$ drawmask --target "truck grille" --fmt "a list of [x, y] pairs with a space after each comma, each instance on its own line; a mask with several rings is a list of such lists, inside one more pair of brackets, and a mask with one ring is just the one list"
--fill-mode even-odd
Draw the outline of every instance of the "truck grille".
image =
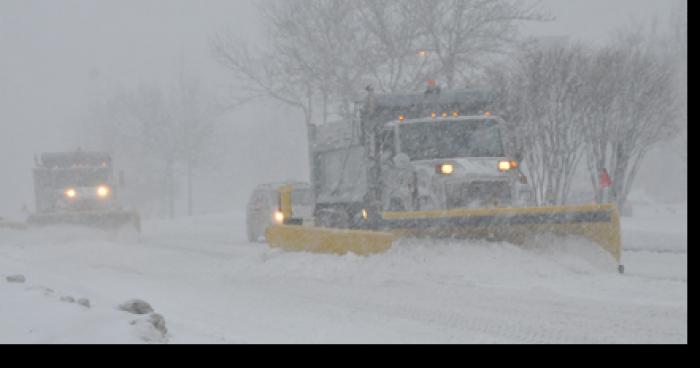
[[511, 192], [507, 181], [483, 181], [481, 182], [474, 182], [455, 184], [447, 184], [446, 191], [447, 209], [465, 208], [494, 207], [508, 205], [511, 203]]

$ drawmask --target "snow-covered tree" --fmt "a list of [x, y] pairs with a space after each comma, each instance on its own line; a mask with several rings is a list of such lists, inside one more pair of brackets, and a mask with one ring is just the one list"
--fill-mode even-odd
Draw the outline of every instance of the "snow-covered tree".
[[158, 212], [153, 206], [160, 202], [169, 217], [174, 217], [179, 182], [178, 177], [184, 171], [187, 182], [188, 215], [193, 213], [192, 182], [194, 172], [204, 155], [210, 154], [211, 140], [216, 131], [216, 107], [197, 78], [181, 73], [174, 84], [166, 88], [153, 83], [142, 82], [137, 88], [116, 90], [100, 95], [92, 104], [86, 116], [85, 140], [90, 145], [111, 151], [122, 167], [128, 167], [130, 172], [128, 199], [147, 213]]
[[566, 203], [578, 165], [583, 156], [582, 124], [584, 120], [583, 92], [586, 84], [581, 71], [587, 67], [586, 48], [580, 45], [534, 43], [527, 46], [515, 54], [509, 64], [494, 69], [491, 83], [497, 90], [496, 111], [507, 120], [509, 127], [508, 140], [519, 158], [527, 162], [526, 173], [535, 191], [535, 198], [538, 204], [555, 205]]
[[[657, 52], [645, 35], [637, 32], [630, 33], [624, 32], [612, 44], [597, 51], [585, 75], [587, 100], [584, 129], [590, 178], [598, 201], [616, 203], [620, 208], [624, 205], [640, 166], [647, 153], [656, 145], [673, 137], [678, 131], [677, 126], [680, 96], [675, 83], [675, 68], [668, 58]], [[604, 168], [609, 173], [612, 183], [606, 199], [604, 188], [599, 185], [599, 175]]]
[[261, 23], [266, 35], [266, 45], [249, 45], [231, 34], [220, 33], [212, 40], [212, 51], [216, 60], [233, 73], [235, 82], [239, 87], [233, 100], [236, 104], [260, 97], [272, 98], [303, 111], [307, 125], [319, 120], [325, 121], [329, 115], [330, 106], [335, 102], [340, 113], [348, 113], [354, 100], [359, 78], [362, 74], [363, 56], [354, 52], [363, 43], [357, 21], [353, 18], [355, 3], [337, 0], [290, 0], [286, 1], [263, 1], [258, 8], [262, 14]]
[[527, 21], [543, 21], [552, 19], [541, 7], [539, 2], [526, 2], [518, 0], [415, 0], [416, 24], [425, 36], [425, 47], [432, 56], [435, 64], [433, 67], [434, 79], [443, 80], [446, 88], [457, 88], [470, 81], [491, 62], [493, 57], [506, 51], [520, 40], [518, 30], [521, 23]]
[[238, 103], [259, 97], [269, 97], [301, 109], [304, 113], [307, 124], [325, 122], [329, 115], [351, 116], [354, 102], [360, 100], [367, 85], [372, 85], [377, 92], [410, 91], [424, 85], [427, 79], [442, 81], [448, 87], [460, 87], [473, 72], [485, 65], [484, 59], [499, 52], [515, 41], [519, 22], [547, 19], [537, 3], [531, 5], [511, 0], [282, 0], [267, 0], [260, 4], [261, 24], [266, 33], [266, 42], [254, 47], [241, 41], [231, 34], [220, 33], [211, 41], [214, 58], [233, 73], [235, 83], [241, 87], [234, 101]]
[[[493, 68], [490, 74], [490, 85], [497, 89], [496, 109], [509, 123], [509, 144], [527, 163], [528, 175], [535, 189], [537, 201], [541, 204], [562, 204], [566, 202], [580, 162], [584, 161], [597, 203], [610, 202], [622, 207], [631, 189], [640, 166], [650, 149], [676, 135], [683, 97], [676, 83], [677, 63], [654, 46], [648, 33], [624, 31], [608, 46], [599, 47], [571, 44], [566, 41], [539, 43], [525, 46], [508, 61]], [[601, 174], [610, 178], [610, 185], [601, 185]]]
[[195, 172], [204, 161], [208, 161], [215, 154], [212, 150], [211, 142], [217, 130], [217, 118], [222, 110], [216, 105], [216, 98], [206, 90], [201, 81], [193, 75], [181, 72], [173, 88], [170, 104], [177, 134], [179, 145], [177, 152], [178, 160], [184, 168], [186, 177], [187, 197], [187, 216], [192, 216], [194, 211], [193, 184]]

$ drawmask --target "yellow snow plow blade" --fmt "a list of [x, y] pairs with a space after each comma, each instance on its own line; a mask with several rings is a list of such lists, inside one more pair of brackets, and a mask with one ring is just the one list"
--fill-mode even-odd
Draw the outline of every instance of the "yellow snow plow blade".
[[515, 244], [523, 244], [541, 234], [551, 234], [563, 236], [579, 236], [595, 243], [612, 255], [619, 264], [621, 257], [621, 243], [619, 214], [614, 205], [583, 205], [571, 206], [512, 208], [459, 209], [442, 211], [396, 212], [385, 212], [380, 225], [381, 231], [346, 230], [287, 225], [275, 225], [266, 230], [268, 245], [291, 251], [306, 251], [320, 253], [344, 254], [351, 252], [360, 255], [366, 255], [383, 252], [391, 248], [394, 239], [404, 237], [427, 238], [478, 239], [509, 242]]
[[288, 251], [305, 251], [317, 253], [328, 253], [341, 255], [351, 252], [361, 256], [384, 252], [392, 246], [394, 236], [390, 233], [383, 232], [318, 228], [304, 226], [274, 225], [265, 230], [268, 243], [271, 247], [278, 247]]
[[[401, 237], [436, 238], [481, 239], [509, 242], [515, 244], [523, 244], [541, 234], [582, 237], [597, 244], [612, 255], [619, 264], [621, 257], [621, 240], [619, 215], [615, 205], [586, 205], [539, 207], [462, 209], [427, 211], [384, 212], [379, 220], [367, 225], [375, 231], [346, 230], [289, 225], [276, 225], [266, 229], [266, 237], [269, 245], [291, 251], [306, 251], [324, 253], [344, 254], [348, 252], [364, 255], [386, 251], [391, 247], [394, 239]], [[279, 190], [280, 196], [280, 211], [290, 218], [292, 214], [291, 188], [282, 186]]]
[[403, 212], [391, 212], [383, 214], [386, 228], [390, 229], [395, 235], [403, 237], [465, 238], [505, 241], [516, 244], [522, 244], [540, 234], [548, 233], [564, 236], [580, 236], [598, 244], [619, 262], [621, 257], [620, 219], [615, 205], [580, 205], [578, 206], [565, 206], [518, 208], [459, 209], [443, 211]]

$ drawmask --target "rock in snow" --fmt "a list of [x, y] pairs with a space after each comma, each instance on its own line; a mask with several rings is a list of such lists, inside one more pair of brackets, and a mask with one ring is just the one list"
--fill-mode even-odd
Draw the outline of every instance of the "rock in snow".
[[155, 313], [152, 313], [149, 317], [149, 322], [151, 322], [155, 329], [160, 332], [164, 337], [167, 333], [167, 329], [165, 325], [165, 320], [163, 316], [159, 314]]
[[130, 321], [130, 325], [134, 326], [136, 335], [144, 342], [155, 343], [164, 343], [168, 341], [167, 333], [167, 329], [165, 325], [165, 320], [163, 316], [156, 313], [152, 313], [146, 318], [142, 318]]
[[60, 299], [62, 301], [70, 303], [74, 303], [75, 301], [75, 299], [71, 296], [61, 296]]
[[79, 298], [77, 301], [78, 304], [87, 308], [90, 308], [90, 303], [89, 299], [85, 298]]
[[118, 309], [134, 314], [140, 314], [138, 315], [146, 314], [154, 312], [154, 311], [150, 304], [142, 300], [138, 299], [132, 299], [120, 305]]
[[25, 275], [17, 274], [19, 275], [15, 275], [7, 276], [6, 279], [7, 282], [16, 283], [24, 283], [26, 280], [24, 276]]

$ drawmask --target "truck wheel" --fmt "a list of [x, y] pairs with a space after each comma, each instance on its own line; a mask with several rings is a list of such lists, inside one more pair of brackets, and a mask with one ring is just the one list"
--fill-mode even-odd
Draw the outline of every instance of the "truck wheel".
[[406, 211], [406, 208], [403, 202], [400, 198], [394, 197], [390, 199], [389, 207], [389, 211], [394, 212], [401, 212]]
[[329, 228], [346, 229], [350, 227], [350, 217], [346, 211], [342, 210], [335, 210], [327, 209], [319, 212], [318, 220], [321, 227]]

